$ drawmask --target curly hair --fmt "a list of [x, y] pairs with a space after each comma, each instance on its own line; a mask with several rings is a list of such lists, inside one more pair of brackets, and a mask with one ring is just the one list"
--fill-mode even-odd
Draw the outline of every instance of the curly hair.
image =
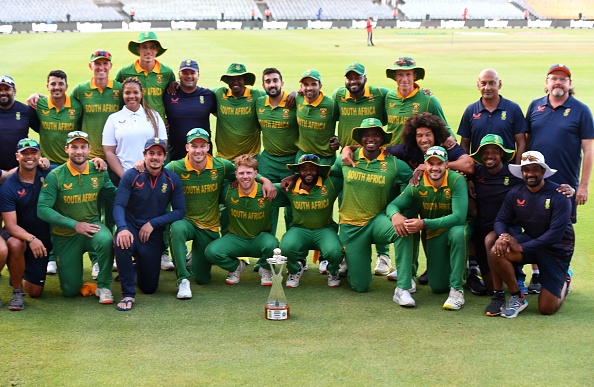
[[450, 135], [450, 134], [446, 127], [444, 122], [438, 117], [430, 113], [426, 112], [424, 113], [412, 115], [406, 122], [403, 130], [401, 136], [402, 143], [409, 149], [419, 148], [416, 141], [416, 129], [422, 127], [430, 129], [433, 133], [435, 142], [434, 145], [442, 145]]
[[237, 169], [238, 167], [242, 165], [257, 170], [258, 164], [258, 163], [257, 159], [252, 156], [248, 154], [238, 155], [234, 160], [234, 163]]

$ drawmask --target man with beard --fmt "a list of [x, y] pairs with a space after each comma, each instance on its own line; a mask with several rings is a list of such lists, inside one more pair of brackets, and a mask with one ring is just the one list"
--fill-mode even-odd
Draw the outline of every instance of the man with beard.
[[12, 77], [3, 74], [0, 78], [0, 134], [3, 138], [0, 142], [0, 183], [4, 181], [8, 176], [8, 172], [18, 166], [18, 162], [14, 156], [14, 150], [19, 140], [28, 137], [29, 129], [30, 128], [37, 132], [39, 131], [39, 122], [36, 112], [26, 105], [15, 100], [16, 90], [15, 82]]
[[[568, 292], [571, 280], [570, 262], [573, 256], [575, 237], [571, 217], [572, 206], [570, 200], [557, 190], [558, 185], [548, 180], [556, 171], [548, 166], [543, 155], [537, 151], [528, 151], [521, 155], [521, 165], [510, 165], [509, 170], [515, 176], [524, 180], [525, 184], [516, 186], [507, 194], [495, 221], [492, 242], [486, 245], [495, 293], [486, 310], [486, 315], [514, 318], [529, 305], [515, 280], [514, 264], [537, 263], [540, 271], [540, 279], [542, 287], [538, 300], [538, 309], [541, 314], [552, 315], [560, 309]], [[511, 294], [507, 308], [503, 288], [504, 283], [508, 288]], [[522, 228], [522, 232], [517, 232], [512, 226], [517, 225]]]
[[179, 69], [179, 85], [174, 94], [167, 92], [163, 98], [169, 126], [168, 137], [168, 144], [170, 148], [169, 156], [171, 160], [176, 160], [183, 159], [187, 153], [185, 146], [186, 144], [186, 133], [193, 128], [203, 128], [210, 134], [211, 132], [209, 119], [211, 114], [216, 114], [216, 100], [214, 94], [210, 89], [197, 86], [200, 75], [198, 63], [194, 60], [188, 59], [181, 62]]
[[113, 259], [113, 239], [109, 230], [100, 222], [97, 201], [100, 193], [105, 198], [112, 201], [117, 191], [109, 178], [107, 171], [99, 172], [88, 158], [90, 151], [87, 132], [75, 131], [67, 134], [65, 150], [68, 156], [68, 161], [50, 172], [44, 181], [37, 206], [38, 217], [51, 225], [53, 247], [56, 258], [60, 283], [64, 296], [73, 297], [78, 294], [83, 284], [83, 263], [82, 259], [84, 252], [95, 252], [100, 269], [96, 294], [101, 304], [111, 304], [113, 300], [110, 288]]
[[[114, 243], [115, 252], [122, 290], [122, 299], [115, 308], [121, 311], [130, 311], [135, 300], [135, 282], [144, 294], [153, 294], [158, 287], [162, 252], [165, 246], [163, 236], [165, 226], [177, 220], [184, 219], [185, 205], [182, 184], [179, 176], [169, 170], [162, 169], [167, 154], [165, 141], [156, 138], [147, 141], [144, 148], [144, 158], [145, 172], [140, 172], [133, 168], [125, 172], [119, 185], [114, 206], [114, 217], [117, 227]], [[170, 205], [172, 210], [168, 211]]]
[[[413, 249], [413, 235], [426, 229], [427, 239], [427, 246], [426, 250], [428, 279], [432, 292], [438, 294], [449, 292], [449, 296], [443, 305], [445, 310], [459, 310], [464, 304], [464, 277], [469, 231], [466, 219], [468, 204], [467, 184], [463, 175], [448, 169], [448, 160], [447, 151], [439, 146], [432, 146], [425, 153], [425, 161], [426, 167], [422, 178], [418, 186], [408, 185], [400, 196], [387, 206], [386, 213], [391, 220], [398, 238], [395, 244], [397, 255], [398, 284], [393, 300], [401, 306], [412, 307], [417, 305], [410, 294], [412, 269], [411, 260]], [[419, 214], [421, 218], [405, 216], [403, 212], [411, 209], [414, 215]]]
[[229, 233], [209, 244], [206, 249], [205, 254], [210, 262], [229, 272], [226, 278], [226, 284], [233, 285], [240, 283], [240, 276], [246, 266], [246, 262], [237, 258], [242, 256], [259, 257], [259, 271], [262, 286], [272, 286], [272, 272], [266, 258], [272, 257], [274, 249], [278, 247], [278, 240], [270, 233], [271, 229], [270, 221], [271, 201], [266, 200], [262, 184], [256, 182], [257, 168], [258, 162], [253, 156], [245, 154], [235, 158], [235, 174], [238, 181], [238, 188], [233, 188], [229, 185], [223, 188], [221, 195], [221, 200], [229, 210]]
[[286, 283], [287, 288], [298, 288], [304, 269], [303, 263], [306, 259], [309, 250], [314, 249], [320, 251], [320, 260], [328, 262], [327, 270], [328, 274], [328, 286], [337, 288], [340, 284], [339, 267], [342, 260], [342, 246], [337, 234], [337, 226], [332, 217], [334, 203], [339, 193], [342, 189], [342, 179], [327, 176], [330, 170], [330, 165], [320, 165], [319, 157], [311, 154], [304, 154], [299, 159], [297, 164], [287, 164], [288, 169], [299, 176], [294, 186], [288, 192], [278, 189], [283, 194], [276, 200], [293, 208], [294, 217], [292, 226], [282, 237], [280, 248], [288, 260], [287, 265], [289, 274]]

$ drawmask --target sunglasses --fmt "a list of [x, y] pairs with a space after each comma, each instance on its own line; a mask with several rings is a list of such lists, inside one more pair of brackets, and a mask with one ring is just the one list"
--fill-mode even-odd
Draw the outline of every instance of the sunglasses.
[[12, 86], [14, 89], [15, 84], [14, 80], [12, 77], [8, 76], [1, 76], [0, 79], [0, 83], [3, 83]]
[[437, 149], [431, 149], [426, 152], [426, 156], [431, 156], [446, 157], [446, 155], [444, 151]]
[[88, 135], [86, 132], [80, 131], [79, 131], [68, 132], [67, 137], [68, 139], [81, 138], [87, 139], [88, 141]]
[[521, 160], [523, 161], [538, 162], [538, 158], [532, 155], [522, 155]]
[[414, 66], [416, 63], [414, 59], [407, 57], [403, 57], [396, 60], [395, 65], [400, 66]]
[[23, 139], [18, 142], [17, 145], [17, 150], [19, 150], [25, 148], [31, 148], [29, 147], [39, 148], [39, 143], [36, 141], [32, 139], [30, 139], [26, 138], [28, 139]]
[[186, 137], [197, 135], [205, 136], [209, 136], [208, 132], [205, 130], [201, 128], [194, 128], [187, 132]]
[[104, 50], [97, 50], [99, 51], [95, 51], [92, 55], [92, 59], [93, 58], [103, 57], [109, 60], [111, 60], [111, 54], [108, 52]]
[[553, 82], [566, 83], [572, 79], [568, 77], [566, 77], [548, 76], [547, 78]]
[[311, 154], [304, 154], [306, 155], [302, 155], [299, 160], [299, 163], [309, 162], [313, 162], [314, 163], [319, 164], [320, 160], [318, 156]]

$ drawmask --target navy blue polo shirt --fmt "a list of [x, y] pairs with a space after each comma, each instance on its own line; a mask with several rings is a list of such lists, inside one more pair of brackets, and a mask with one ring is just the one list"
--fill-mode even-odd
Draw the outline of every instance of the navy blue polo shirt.
[[529, 149], [539, 151], [544, 155], [546, 163], [553, 169], [557, 169], [557, 173], [547, 179], [558, 184], [567, 183], [576, 188], [579, 184], [579, 179], [582, 156], [581, 149], [581, 140], [594, 138], [594, 124], [591, 111], [587, 106], [571, 96], [561, 105], [553, 109], [549, 102], [548, 95], [531, 102], [527, 110], [526, 119], [530, 135]]
[[[420, 164], [424, 163], [424, 155], [420, 148], [416, 147], [412, 149], [408, 149], [406, 145], [402, 144], [396, 144], [398, 145], [386, 147], [386, 151], [401, 160], [407, 163], [413, 170], [417, 168]], [[461, 156], [467, 154], [457, 143], [452, 149], [447, 151], [448, 157], [448, 161], [454, 161], [458, 160]]]
[[187, 152], [185, 148], [186, 142], [186, 135], [188, 131], [194, 128], [201, 128], [206, 130], [210, 134], [210, 124], [209, 120], [210, 114], [217, 114], [215, 94], [209, 89], [198, 87], [193, 93], [184, 93], [181, 88], [177, 90], [176, 95], [165, 93], [163, 97], [167, 119], [169, 125], [168, 142], [170, 150], [170, 160], [178, 160], [184, 158]]
[[39, 132], [39, 122], [36, 111], [23, 103], [15, 101], [12, 107], [6, 110], [0, 108], [0, 169], [5, 170], [9, 170], [19, 165], [15, 158], [16, 148], [18, 141], [29, 136], [29, 128], [33, 129], [35, 132]]
[[43, 242], [46, 247], [51, 246], [50, 225], [37, 217], [37, 203], [42, 185], [45, 178], [53, 168], [51, 167], [45, 171], [38, 167], [34, 183], [25, 183], [20, 180], [18, 174], [18, 170], [8, 178], [0, 188], [0, 210], [3, 212], [12, 212], [16, 211], [17, 220], [17, 224], [28, 232], [34, 235]]
[[457, 134], [464, 138], [470, 138], [470, 152], [473, 153], [477, 150], [483, 137], [488, 134], [496, 134], [503, 138], [505, 148], [516, 150], [515, 135], [527, 132], [528, 130], [523, 113], [519, 105], [501, 96], [498, 107], [491, 113], [484, 106], [481, 99], [467, 107], [461, 119]]

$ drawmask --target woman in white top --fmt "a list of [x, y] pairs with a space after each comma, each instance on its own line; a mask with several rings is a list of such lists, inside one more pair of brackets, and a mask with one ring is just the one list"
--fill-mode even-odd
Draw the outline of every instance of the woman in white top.
[[105, 124], [102, 136], [102, 144], [110, 170], [110, 176], [113, 182], [117, 186], [121, 177], [125, 171], [133, 167], [135, 162], [143, 159], [143, 152], [146, 141], [152, 138], [159, 138], [167, 141], [167, 135], [164, 123], [158, 113], [149, 106], [143, 98], [142, 85], [136, 78], [131, 77], [124, 80], [122, 87], [123, 98], [125, 106], [119, 111], [110, 115]]

